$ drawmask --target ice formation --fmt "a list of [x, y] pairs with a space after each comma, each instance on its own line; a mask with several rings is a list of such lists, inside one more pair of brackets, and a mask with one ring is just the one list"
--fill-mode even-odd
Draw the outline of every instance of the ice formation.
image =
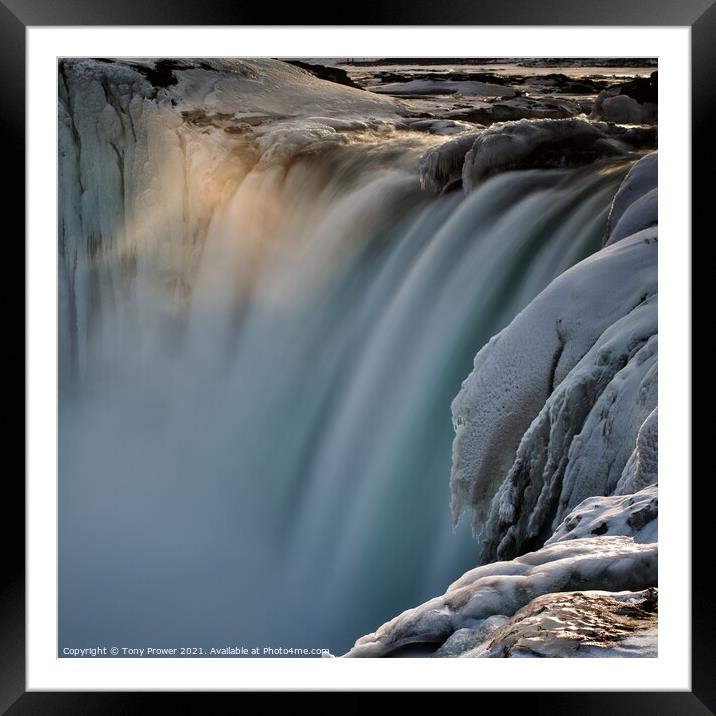
[[634, 128], [628, 130], [575, 117], [564, 119], [521, 120], [492, 126], [479, 136], [466, 156], [463, 168], [463, 185], [470, 189], [492, 174], [518, 168], [578, 166], [591, 163], [598, 159], [626, 154], [642, 144], [650, 141], [651, 130]]
[[462, 172], [466, 154], [472, 147], [480, 133], [475, 131], [465, 133], [452, 140], [439, 145], [429, 150], [421, 157], [419, 166], [422, 186], [427, 190], [438, 193], [457, 182], [461, 186], [462, 178]]
[[[653, 141], [652, 130], [647, 128], [626, 128], [591, 122], [582, 118], [521, 120], [495, 124], [487, 129], [463, 133], [452, 140], [428, 150], [421, 159], [420, 168], [422, 186], [436, 193], [460, 185], [468, 192], [491, 175], [517, 169], [575, 166], [592, 163], [599, 159], [628, 155]], [[623, 237], [628, 227], [648, 220], [648, 212], [655, 208], [655, 192], [652, 202], [639, 209], [635, 207], [629, 222], [620, 230]], [[524, 113], [524, 109], [516, 107], [517, 114]]]
[[404, 612], [372, 633], [359, 639], [346, 657], [371, 657], [384, 656], [411, 644], [433, 644], [436, 650], [460, 629], [481, 627], [483, 621], [496, 616], [511, 617], [539, 597], [559, 592], [599, 590], [607, 592], [640, 591], [655, 585], [657, 577], [657, 546], [653, 544], [637, 544], [629, 537], [595, 537], [556, 543], [507, 562], [496, 562], [471, 570], [450, 586], [444, 595], [433, 599], [418, 607]]

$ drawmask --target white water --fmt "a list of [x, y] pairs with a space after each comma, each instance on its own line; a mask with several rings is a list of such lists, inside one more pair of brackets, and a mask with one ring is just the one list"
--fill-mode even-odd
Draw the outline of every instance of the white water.
[[[180, 208], [155, 202], [133, 222], [104, 211], [101, 235], [119, 237], [109, 249], [89, 256], [66, 208], [60, 269], [64, 306], [61, 313], [60, 550], [60, 645], [283, 646], [327, 647], [339, 654], [377, 623], [437, 593], [476, 562], [478, 552], [467, 525], [452, 532], [448, 488], [452, 436], [450, 405], [478, 349], [556, 276], [602, 244], [609, 205], [624, 170], [530, 171], [499, 175], [465, 197], [460, 192], [437, 198], [421, 191], [416, 166], [422, 143], [392, 135], [280, 164], [242, 165], [202, 203], [199, 199], [207, 169], [183, 149], [184, 200]], [[132, 175], [123, 177], [124, 191], [132, 192]]]

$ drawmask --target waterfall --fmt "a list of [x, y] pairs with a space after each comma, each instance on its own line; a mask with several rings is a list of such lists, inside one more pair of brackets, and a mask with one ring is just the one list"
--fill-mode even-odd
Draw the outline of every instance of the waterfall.
[[[274, 163], [221, 153], [206, 136], [176, 133], [164, 141], [166, 166], [149, 172], [139, 149], [118, 148], [123, 160], [103, 168], [104, 201], [93, 207], [91, 191], [61, 196], [60, 311], [60, 638], [82, 647], [98, 642], [161, 646], [263, 645], [328, 648], [340, 654], [360, 635], [405, 608], [441, 592], [477, 560], [478, 549], [467, 524], [452, 530], [450, 511], [451, 402], [471, 368], [474, 354], [556, 276], [602, 246], [610, 202], [627, 168], [622, 162], [568, 170], [528, 170], [497, 175], [469, 193], [429, 194], [420, 188], [417, 158], [439, 140], [416, 132], [366, 133], [363, 139]], [[60, 167], [68, 187], [86, 160], [68, 128]]]

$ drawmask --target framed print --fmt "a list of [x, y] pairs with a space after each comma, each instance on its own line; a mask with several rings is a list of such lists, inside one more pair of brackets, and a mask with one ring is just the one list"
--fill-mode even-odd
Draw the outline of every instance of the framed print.
[[[10, 713], [123, 712], [142, 707], [139, 691], [496, 691], [526, 706], [528, 698], [544, 699], [551, 712], [713, 712], [713, 622], [707, 597], [704, 510], [709, 502], [703, 478], [691, 479], [691, 220], [708, 183], [698, 177], [709, 148], [715, 9], [707, 4], [370, 7], [357, 25], [331, 25], [291, 10], [277, 27], [261, 11], [179, 5], [167, 24], [163, 4], [99, 6], [2, 1], [6, 156], [15, 177], [25, 176], [27, 412], [25, 493], [18, 479], [8, 486], [25, 509], [26, 550], [7, 566], [3, 624], [2, 706]], [[19, 218], [21, 180], [10, 182], [10, 205]]]

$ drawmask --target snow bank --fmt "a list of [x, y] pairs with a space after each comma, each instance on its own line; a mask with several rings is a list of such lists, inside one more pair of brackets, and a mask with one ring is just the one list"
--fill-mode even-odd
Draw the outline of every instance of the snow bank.
[[632, 495], [621, 495], [590, 497], [575, 507], [558, 527], [546, 545], [566, 540], [579, 539], [596, 535], [623, 535], [633, 537], [636, 542], [643, 543], [656, 542], [658, 533], [658, 485], [653, 484]]
[[607, 245], [614, 243], [643, 230], [653, 228], [658, 222], [658, 192], [655, 187], [631, 204], [610, 233]]
[[[219, 59], [185, 60], [173, 63], [178, 68], [173, 71], [175, 82], [159, 89], [157, 95], [158, 99], [174, 100], [181, 109], [195, 108], [222, 113], [258, 113], [293, 117], [320, 114], [330, 107], [333, 115], [348, 114], [377, 115], [392, 114], [398, 105], [390, 97], [380, 97], [358, 89], [323, 80], [300, 68], [281, 61], [265, 58], [248, 59]], [[138, 71], [156, 64], [155, 60], [121, 61]]]
[[[434, 644], [436, 649], [461, 629], [486, 628], [483, 621], [498, 615], [510, 617], [541, 595], [580, 590], [599, 590], [614, 592], [643, 590], [656, 584], [658, 559], [657, 546], [653, 544], [637, 544], [629, 537], [594, 537], [590, 539], [572, 540], [551, 545], [508, 562], [499, 562], [479, 567], [467, 573], [448, 588], [446, 593], [400, 615], [382, 626], [375, 632], [360, 638], [346, 656], [351, 657], [375, 657], [384, 656], [410, 644]], [[445, 648], [448, 653], [453, 651], [454, 644]]]

